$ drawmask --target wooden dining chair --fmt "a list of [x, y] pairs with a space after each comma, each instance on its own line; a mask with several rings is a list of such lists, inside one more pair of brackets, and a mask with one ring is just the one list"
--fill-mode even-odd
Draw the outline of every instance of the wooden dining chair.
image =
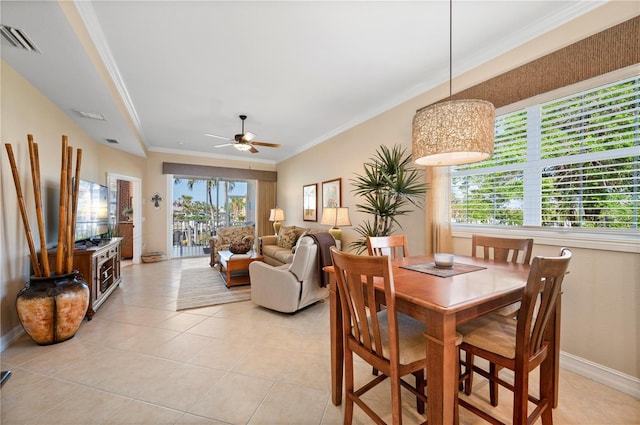
[[[343, 320], [345, 376], [345, 390], [346, 396], [344, 425], [352, 424], [354, 403], [358, 405], [375, 423], [384, 424], [380, 416], [361, 399], [364, 394], [378, 384], [389, 378], [391, 389], [392, 424], [402, 424], [401, 403], [401, 385], [416, 395], [418, 413], [424, 413], [425, 399], [425, 382], [426, 354], [424, 332], [425, 324], [396, 311], [395, 288], [389, 256], [360, 256], [344, 253], [332, 247], [331, 252], [340, 297]], [[359, 388], [354, 388], [354, 353], [382, 373]], [[374, 278], [384, 283], [383, 301], [387, 308], [376, 313], [376, 291], [374, 287]], [[416, 383], [414, 387], [401, 377], [413, 373]]]
[[[545, 337], [548, 326], [556, 326], [552, 319], [561, 291], [561, 286], [572, 255], [569, 249], [563, 247], [559, 257], [535, 257], [532, 263], [517, 319], [510, 318], [494, 313], [482, 316], [458, 327], [458, 331], [464, 337], [460, 349], [514, 372], [514, 384], [509, 383], [494, 375], [474, 366], [468, 373], [476, 372], [514, 392], [512, 424], [531, 424], [541, 417], [543, 425], [552, 425], [552, 383], [540, 376], [540, 391], [541, 397], [537, 398], [529, 393], [529, 374], [549, 356], [553, 356]], [[503, 424], [498, 420], [466, 400], [460, 399], [458, 404], [493, 424]], [[537, 406], [528, 416], [528, 402], [532, 402]]]
[[[531, 258], [534, 239], [528, 238], [520, 239], [483, 236], [477, 235], [472, 235], [472, 256], [487, 259], [491, 258], [497, 261], [514, 263], [529, 264]], [[477, 248], [482, 248], [479, 254]]]
[[392, 236], [367, 237], [367, 247], [369, 255], [388, 255], [390, 258], [409, 257], [408, 243], [406, 235], [390, 235]]
[[[476, 235], [472, 235], [472, 256], [480, 258], [491, 259], [496, 261], [526, 264], [530, 264], [534, 240], [531, 238], [521, 238], [523, 239], [494, 237]], [[495, 312], [504, 316], [515, 318], [521, 304], [518, 302], [501, 309]], [[490, 403], [494, 406], [498, 405], [498, 383], [490, 383]], [[467, 370], [471, 370], [474, 365], [473, 355], [469, 352], [465, 353], [463, 364]], [[464, 390], [466, 395], [470, 395], [472, 391], [473, 379], [473, 375], [471, 372], [468, 377], [464, 382]], [[489, 372], [496, 377], [501, 369], [494, 364], [490, 364]]]
[[[392, 235], [390, 236], [384, 236], [376, 237], [368, 236], [366, 241], [367, 245], [368, 254], [374, 256], [379, 256], [386, 255], [393, 259], [394, 258], [409, 257], [408, 243], [406, 235]], [[378, 303], [376, 311], [379, 311], [384, 307]], [[378, 375], [378, 371], [374, 367], [372, 371], [374, 375]]]

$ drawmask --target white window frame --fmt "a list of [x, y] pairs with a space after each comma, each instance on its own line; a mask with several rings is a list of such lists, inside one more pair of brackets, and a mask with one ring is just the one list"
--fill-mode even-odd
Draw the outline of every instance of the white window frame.
[[[637, 229], [622, 230], [618, 229], [613, 230], [600, 228], [595, 229], [542, 227], [540, 222], [541, 218], [540, 210], [541, 206], [537, 201], [532, 203], [528, 205], [536, 205], [538, 210], [535, 208], [525, 209], [525, 222], [539, 224], [535, 226], [514, 226], [480, 225], [461, 223], [452, 223], [452, 236], [458, 238], [470, 238], [474, 234], [484, 234], [488, 235], [500, 233], [506, 237], [533, 237], [537, 244], [556, 246], [566, 246], [580, 248], [640, 253], [640, 235]], [[638, 64], [597, 77], [505, 106], [496, 110], [496, 116], [524, 109], [533, 110], [532, 106], [540, 104], [579, 92], [625, 79], [638, 74]], [[536, 194], [536, 185], [540, 191], [539, 178], [529, 179], [525, 174], [524, 179], [526, 187], [525, 203], [526, 205], [529, 193]], [[528, 151], [528, 157], [531, 158], [539, 153]], [[538, 123], [540, 120], [531, 120]]]

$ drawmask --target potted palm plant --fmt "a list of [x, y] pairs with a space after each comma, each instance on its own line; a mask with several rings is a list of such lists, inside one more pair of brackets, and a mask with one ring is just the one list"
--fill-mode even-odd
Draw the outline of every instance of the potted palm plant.
[[422, 208], [427, 185], [422, 182], [424, 178], [419, 169], [412, 166], [412, 159], [405, 149], [398, 145], [394, 145], [391, 149], [382, 144], [368, 163], [364, 163], [364, 173], [355, 175], [350, 181], [354, 187], [351, 192], [362, 198], [362, 202], [356, 205], [357, 211], [372, 215], [372, 218], [358, 225], [355, 230], [361, 236], [355, 241], [351, 242], [350, 247], [361, 253], [367, 250], [366, 240], [368, 236], [387, 236], [392, 234], [396, 226], [401, 227], [396, 217], [408, 214], [413, 210], [409, 207]]

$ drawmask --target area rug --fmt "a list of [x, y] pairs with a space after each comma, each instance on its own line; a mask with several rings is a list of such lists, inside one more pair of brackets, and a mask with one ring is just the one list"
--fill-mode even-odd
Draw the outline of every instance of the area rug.
[[251, 300], [251, 290], [250, 285], [244, 285], [227, 288], [217, 268], [207, 267], [183, 269], [181, 273], [180, 284], [176, 305], [176, 311], [203, 307], [248, 300]]

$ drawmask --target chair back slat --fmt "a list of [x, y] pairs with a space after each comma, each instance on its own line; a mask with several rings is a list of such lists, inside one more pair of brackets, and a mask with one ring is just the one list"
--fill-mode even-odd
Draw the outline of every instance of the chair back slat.
[[[507, 262], [529, 264], [531, 259], [533, 244], [533, 239], [529, 238], [521, 239], [492, 237], [476, 235], [472, 235], [472, 256], [488, 259], [493, 259], [502, 262]], [[478, 248], [481, 248], [481, 254], [478, 254]]]
[[393, 236], [367, 237], [367, 242], [368, 254], [371, 256], [379, 256], [386, 255], [393, 259], [396, 258], [407, 257], [409, 256], [408, 243], [406, 235], [391, 235]]
[[369, 351], [384, 359], [382, 341], [376, 306], [375, 282], [384, 282], [384, 303], [388, 310], [389, 346], [392, 356], [398, 357], [398, 343], [397, 322], [395, 306], [395, 290], [388, 256], [360, 256], [343, 253], [332, 247], [331, 252], [343, 314], [343, 331], [347, 338], [352, 338]]
[[518, 318], [516, 342], [516, 357], [521, 355], [525, 358], [531, 358], [543, 347], [545, 334], [561, 291], [562, 282], [567, 271], [572, 254], [568, 248], [562, 248], [560, 257], [534, 257], [525, 289]]

